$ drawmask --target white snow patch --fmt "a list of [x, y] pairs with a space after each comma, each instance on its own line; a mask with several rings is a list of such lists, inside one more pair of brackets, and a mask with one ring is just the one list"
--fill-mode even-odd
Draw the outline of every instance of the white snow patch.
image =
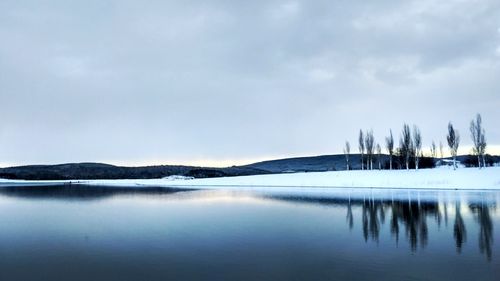
[[161, 179], [166, 180], [172, 181], [176, 180], [191, 180], [196, 178], [192, 177], [177, 175], [171, 175], [173, 176], [168, 176]]

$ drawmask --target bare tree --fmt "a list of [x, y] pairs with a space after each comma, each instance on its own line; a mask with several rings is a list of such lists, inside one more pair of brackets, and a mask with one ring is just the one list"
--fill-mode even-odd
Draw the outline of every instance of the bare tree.
[[470, 129], [471, 137], [473, 141], [473, 153], [478, 156], [477, 157], [478, 163], [478, 168], [481, 168], [481, 141], [483, 132], [482, 125], [482, 119], [480, 114], [477, 114], [475, 119], [472, 120], [470, 124]]
[[478, 167], [481, 168], [481, 161], [482, 159], [483, 167], [487, 166], [485, 164], [485, 154], [486, 144], [485, 131], [483, 127], [482, 129], [482, 119], [480, 114], [477, 114], [475, 119], [471, 120], [470, 127], [471, 137], [473, 141], [473, 153], [477, 155], [478, 163]]
[[373, 131], [371, 130], [367, 132], [365, 138], [365, 143], [367, 158], [367, 166], [369, 166], [369, 169], [372, 170], [373, 168], [373, 163], [374, 145], [374, 140]]
[[456, 156], [457, 156], [460, 139], [459, 132], [455, 130], [451, 122], [449, 122], [448, 127], [448, 131], [447, 140], [451, 155], [453, 156], [453, 163], [454, 171], [457, 167], [456, 160]]
[[406, 166], [406, 169], [409, 170], [409, 165], [410, 159], [412, 152], [412, 141], [410, 128], [408, 124], [404, 124], [403, 127], [402, 133], [400, 139], [400, 152], [403, 157], [404, 157]]
[[380, 145], [381, 144], [377, 144], [376, 146], [377, 156], [378, 165], [378, 169], [381, 170], [382, 166], [381, 168], [381, 159], [382, 149]]
[[484, 128], [481, 135], [480, 146], [480, 153], [482, 156], [483, 163], [483, 167], [486, 167], [485, 158], [485, 153], [487, 145], [486, 140]]
[[364, 160], [365, 142], [364, 135], [362, 130], [360, 130], [359, 134], [358, 143], [359, 141], [359, 146], [358, 146], [361, 156], [361, 170], [364, 170]]
[[444, 147], [442, 142], [441, 140], [439, 144], [440, 154], [440, 158], [442, 159], [444, 158], [444, 154], [443, 150], [444, 152]]
[[350, 170], [349, 160], [350, 152], [350, 143], [347, 141], [346, 141], [344, 149], [344, 153], [346, 158], [346, 169], [349, 170]]
[[432, 159], [433, 158], [436, 158], [437, 154], [436, 147], [436, 145], [434, 141], [433, 140], [430, 148], [431, 154]]
[[390, 134], [387, 138], [386, 136], [386, 148], [389, 154], [390, 158], [389, 157], [389, 162], [390, 170], [392, 170], [392, 158], [394, 151], [394, 140], [392, 132], [392, 130], [390, 130]]
[[415, 168], [417, 171], [419, 167], [419, 163], [422, 150], [422, 139], [420, 130], [415, 124], [413, 127], [413, 146], [415, 161]]

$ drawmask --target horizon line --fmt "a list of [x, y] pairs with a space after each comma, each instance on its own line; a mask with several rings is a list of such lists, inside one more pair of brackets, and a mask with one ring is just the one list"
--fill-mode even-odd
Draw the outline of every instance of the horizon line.
[[[236, 166], [245, 166], [261, 162], [300, 158], [309, 158], [327, 156], [344, 156], [344, 153], [333, 153], [335, 154], [298, 155], [270, 157], [240, 160], [220, 160], [212, 161], [207, 159], [190, 161], [162, 161], [158, 160], [148, 161], [137, 161], [133, 164], [126, 161], [108, 161], [104, 160], [88, 161], [73, 161], [61, 162], [39, 163], [22, 164], [10, 163], [0, 163], [0, 168], [6, 168], [28, 166], [50, 166], [72, 164], [83, 164], [88, 163], [99, 164], [103, 164], [122, 167], [136, 167], [159, 166], [185, 166], [211, 168], [226, 168]], [[488, 155], [496, 157], [500, 157], [500, 153], [497, 150], [496, 153], [485, 153]], [[475, 154], [469, 152], [467, 153], [462, 153], [456, 156], [471, 156]], [[448, 153], [444, 155], [443, 159], [452, 157]], [[360, 155], [359, 151], [348, 155]], [[383, 153], [380, 155], [390, 155], [387, 153]], [[441, 159], [441, 157], [434, 157], [437, 159]], [[430, 156], [424, 155], [424, 157], [432, 157]], [[228, 164], [221, 164], [223, 163], [230, 163]]]

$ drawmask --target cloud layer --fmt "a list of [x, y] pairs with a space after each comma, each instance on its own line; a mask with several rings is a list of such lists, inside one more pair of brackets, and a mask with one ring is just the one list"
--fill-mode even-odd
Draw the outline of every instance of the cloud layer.
[[373, 128], [377, 141], [382, 142], [390, 127], [397, 135], [403, 122], [420, 125], [426, 146], [433, 140], [444, 140], [448, 121], [453, 121], [461, 132], [464, 145], [469, 144], [468, 123], [477, 111], [482, 113], [490, 144], [500, 144], [500, 130], [496, 124], [500, 116], [500, 2], [493, 0], [452, 0], [378, 1], [372, 4], [365, 1], [109, 1], [5, 1], [0, 3], [0, 103], [2, 107], [0, 131], [0, 162], [14, 164], [96, 161], [135, 164], [166, 162], [231, 161], [279, 156], [340, 153], [345, 139], [355, 143], [359, 128]]

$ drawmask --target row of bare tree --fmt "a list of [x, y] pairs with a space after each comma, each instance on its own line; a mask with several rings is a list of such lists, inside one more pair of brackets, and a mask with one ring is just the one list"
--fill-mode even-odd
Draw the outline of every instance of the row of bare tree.
[[[418, 170], [420, 160], [423, 156], [422, 145], [422, 135], [420, 129], [415, 124], [411, 130], [409, 125], [405, 123], [400, 136], [399, 147], [395, 149], [394, 137], [391, 129], [389, 136], [385, 138], [385, 147], [389, 156], [389, 169], [393, 170], [393, 155], [401, 156], [404, 160], [406, 168], [408, 171], [410, 167], [410, 161], [413, 160], [415, 165], [415, 169]], [[373, 170], [373, 165], [375, 151], [378, 155], [378, 168], [381, 169], [381, 157], [382, 149], [380, 144], [375, 143], [373, 130], [368, 130], [364, 132], [360, 129], [358, 140], [358, 146], [361, 158], [361, 169]], [[477, 156], [479, 168], [486, 166], [485, 157], [486, 146], [487, 146], [484, 128], [482, 126], [482, 119], [480, 113], [470, 122], [470, 131], [473, 142], [473, 153]], [[453, 157], [453, 168], [457, 169], [457, 163], [456, 159], [460, 142], [460, 134], [449, 121], [448, 128], [447, 141], [451, 156]], [[346, 160], [347, 170], [351, 169], [349, 158], [351, 149], [350, 144], [347, 140], [344, 149], [344, 153]], [[437, 147], [433, 140], [430, 149], [432, 158], [437, 158]], [[443, 145], [441, 141], [439, 146], [441, 159], [443, 158]]]

